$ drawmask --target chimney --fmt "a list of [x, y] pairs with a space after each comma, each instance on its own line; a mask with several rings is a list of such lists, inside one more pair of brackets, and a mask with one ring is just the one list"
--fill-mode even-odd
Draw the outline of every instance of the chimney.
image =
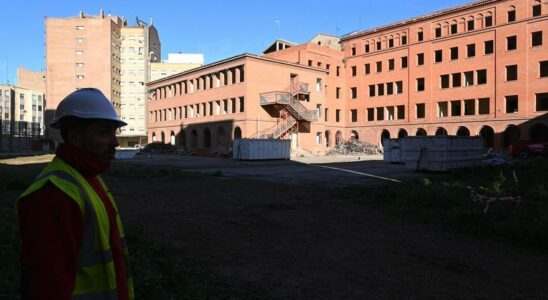
[[101, 7], [100, 14], [100, 16], [103, 20], [105, 15], [104, 16], [104, 11]]
[[150, 26], [154, 25], [153, 24], [153, 19], [154, 18], [150, 17]]
[[81, 18], [84, 18], [84, 12], [81, 10], [79, 14], [80, 19]]

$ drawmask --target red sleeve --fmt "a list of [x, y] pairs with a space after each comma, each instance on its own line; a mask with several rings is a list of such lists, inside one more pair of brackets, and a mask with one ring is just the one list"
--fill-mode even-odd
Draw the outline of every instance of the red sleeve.
[[77, 271], [77, 256], [83, 233], [83, 217], [76, 202], [70, 198], [52, 184], [48, 183], [40, 190], [20, 200], [19, 205], [19, 223], [21, 239], [21, 286], [24, 299], [71, 299], [74, 288]]

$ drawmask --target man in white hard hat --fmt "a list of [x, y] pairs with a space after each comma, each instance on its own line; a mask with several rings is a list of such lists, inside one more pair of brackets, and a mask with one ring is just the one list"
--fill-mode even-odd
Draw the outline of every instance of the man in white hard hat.
[[56, 155], [52, 162], [44, 169], [34, 182], [19, 198], [16, 204], [16, 210], [18, 214], [21, 239], [21, 282], [23, 299], [133, 299], [133, 285], [128, 266], [128, 254], [121, 221], [114, 199], [99, 175], [109, 169], [115, 154], [115, 148], [119, 145], [115, 134], [118, 128], [126, 125], [116, 114], [111, 102], [98, 89], [87, 88], [76, 91], [64, 98], [57, 107], [54, 120], [50, 126], [60, 130], [64, 141], [56, 150]]

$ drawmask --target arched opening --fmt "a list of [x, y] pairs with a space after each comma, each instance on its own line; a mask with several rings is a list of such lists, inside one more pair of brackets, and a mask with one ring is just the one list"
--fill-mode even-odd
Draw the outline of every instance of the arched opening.
[[228, 142], [227, 139], [227, 137], [225, 129], [222, 127], [218, 127], [217, 130], [216, 134], [217, 136], [217, 146], [219, 147], [226, 146]]
[[436, 136], [447, 136], [448, 134], [446, 129], [442, 127], [440, 127], [436, 130], [435, 135]]
[[521, 135], [520, 131], [518, 127], [514, 125], [509, 125], [504, 132], [504, 139], [503, 143], [504, 147], [508, 147], [509, 145], [514, 144], [520, 140]]
[[161, 135], [161, 142], [164, 143], [166, 142], [165, 135], [165, 134], [162, 130]]
[[384, 145], [384, 139], [390, 139], [390, 134], [388, 130], [383, 130], [381, 134], [380, 141], [381, 139], [381, 145], [385, 146]]
[[538, 123], [532, 126], [529, 131], [530, 140], [534, 141], [535, 142], [548, 142], [548, 128], [546, 125]]
[[182, 128], [178, 135], [178, 145], [183, 146], [181, 147], [186, 147], [186, 134], [184, 130]]
[[341, 131], [337, 131], [335, 137], [335, 143], [336, 145], [340, 145], [342, 142], [342, 133]]
[[466, 137], [470, 136], [470, 131], [465, 127], [459, 127], [459, 129], [457, 131], [456, 135], [459, 136]]
[[171, 145], [175, 145], [175, 141], [176, 143], [175, 138], [176, 140], [175, 134], [172, 130], [170, 136], [170, 143]]
[[235, 127], [234, 130], [234, 135], [233, 133], [234, 139], [240, 139], [242, 138], [242, 134], [241, 129], [240, 127]]
[[483, 140], [483, 146], [486, 148], [490, 148], [494, 147], [494, 129], [489, 126], [483, 126], [479, 133]]
[[210, 148], [211, 146], [211, 130], [210, 132], [209, 128], [205, 128], [204, 131], [204, 135], [203, 146], [206, 148]]
[[198, 146], [198, 134], [196, 129], [193, 129], [191, 132], [191, 140], [190, 142], [192, 147], [195, 148]]
[[406, 130], [404, 129], [400, 129], [398, 133], [398, 138], [400, 139], [408, 136], [408, 134]]
[[156, 142], [157, 140], [157, 138], [155, 132], [153, 132], [152, 135], [152, 142]]
[[329, 130], [326, 130], [324, 134], [325, 142], [326, 147], [331, 147], [331, 134]]
[[416, 135], [417, 136], [427, 136], [427, 133], [425, 129], [421, 128], [419, 128], [418, 130], [417, 128]]
[[353, 140], [358, 141], [359, 139], [359, 135], [357, 131], [353, 130], [352, 130], [350, 135], [350, 139]]

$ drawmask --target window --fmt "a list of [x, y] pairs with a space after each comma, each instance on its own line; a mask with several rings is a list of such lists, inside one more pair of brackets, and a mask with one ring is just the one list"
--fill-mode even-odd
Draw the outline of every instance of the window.
[[340, 94], [341, 88], [340, 87], [336, 87], [336, 99], [340, 99]]
[[367, 44], [365, 46], [365, 53], [369, 53], [370, 51], [370, 46], [371, 45]]
[[336, 69], [336, 76], [339, 77], [340, 75], [340, 66], [337, 66]]
[[475, 100], [471, 99], [467, 100], [464, 100], [464, 115], [475, 115]]
[[84, 30], [85, 28], [85, 26], [77, 25], [79, 26], [75, 26], [75, 29], [81, 31], [79, 30]]
[[378, 96], [384, 96], [384, 84], [382, 83], [378, 84], [377, 83]]
[[369, 85], [369, 95], [370, 97], [374, 97], [375, 95], [375, 85]]
[[401, 57], [401, 67], [402, 69], [407, 68], [408, 64], [408, 60], [407, 56], [403, 56], [405, 57]]
[[388, 70], [394, 70], [395, 66], [395, 60], [393, 59], [389, 59], [388, 62]]
[[336, 122], [340, 122], [340, 109], [336, 109], [335, 116]]
[[83, 80], [84, 79], [84, 75], [76, 75], [76, 79], [79, 80]]
[[448, 102], [446, 101], [441, 101], [443, 102], [438, 102], [438, 118], [448, 117]]
[[477, 79], [477, 84], [479, 85], [488, 83], [487, 82], [487, 70], [485, 69], [481, 69], [483, 70], [478, 70], [476, 71]]
[[405, 118], [405, 107], [404, 105], [400, 105], [396, 107], [397, 111], [397, 119], [399, 119], [400, 120]]
[[449, 81], [450, 83], [449, 75], [441, 75], [440, 78], [440, 86], [442, 89], [449, 88]]
[[480, 98], [482, 99], [478, 99], [478, 113], [481, 115], [489, 114], [490, 112], [490, 99], [488, 98]]
[[388, 106], [390, 107], [386, 107], [387, 115], [387, 120], [394, 120], [394, 107], [392, 106]]
[[541, 6], [540, 2], [535, 2], [535, 3], [532, 7], [532, 15], [533, 17], [540, 16], [542, 12], [541, 11]]
[[518, 97], [517, 95], [513, 95], [511, 96], [506, 96], [505, 99], [505, 103], [506, 113], [514, 113], [518, 112]]
[[381, 50], [381, 41], [377, 41], [376, 44], [376, 48], [377, 52], [379, 50]]
[[474, 83], [474, 72], [472, 71], [467, 71], [469, 72], [464, 72], [465, 86], [472, 86]]
[[458, 31], [458, 27], [457, 23], [453, 23], [452, 25], [451, 23], [450, 30], [451, 34], [456, 34]]
[[467, 47], [467, 57], [474, 57], [475, 55], [475, 44], [468, 44]]
[[417, 65], [424, 65], [424, 53], [420, 53], [418, 54], [417, 55]]
[[328, 121], [328, 108], [325, 108], [324, 111], [324, 121], [328, 122], [326, 121]]
[[370, 74], [370, 64], [368, 63], [364, 65], [365, 73], [366, 75]]
[[387, 95], [392, 95], [394, 92], [394, 83], [392, 82], [388, 82], [390, 83], [386, 83], [386, 91]]
[[436, 29], [435, 27], [435, 37], [437, 38], [441, 37], [442, 33], [442, 31], [441, 27], [437, 27]]
[[425, 118], [425, 103], [418, 103], [420, 104], [416, 104], [416, 118], [419, 119]]
[[494, 50], [494, 45], [493, 40], [489, 40], [484, 42], [484, 53], [485, 55], [492, 54]]
[[319, 78], [317, 78], [316, 85], [316, 90], [317, 92], [321, 92], [322, 90], [322, 80]]
[[510, 22], [514, 22], [516, 19], [516, 13], [515, 8], [511, 8], [507, 13], [507, 21]]
[[76, 54], [76, 56], [81, 56], [85, 53], [83, 52], [85, 51], [79, 50], [75, 52]]
[[417, 91], [424, 91], [425, 89], [425, 79], [423, 78], [417, 78], [416, 82], [417, 84]]
[[435, 62], [437, 63], [442, 62], [443, 58], [443, 55], [442, 50], [436, 50], [435, 53]]
[[451, 116], [460, 116], [461, 114], [461, 101], [459, 100], [454, 100], [456, 101], [451, 101]]
[[394, 39], [392, 38], [391, 37], [388, 41], [388, 47], [390, 48], [394, 47]]
[[485, 27], [491, 27], [493, 24], [493, 20], [492, 16], [488, 15], [490, 16], [486, 16], [485, 18], [485, 22], [484, 20]]
[[511, 66], [506, 66], [506, 81], [514, 81], [518, 79], [518, 70], [517, 65], [509, 65]]
[[538, 93], [540, 94], [536, 94], [536, 111], [548, 111], [548, 93]]
[[517, 48], [517, 36], [511, 36], [506, 38], [507, 42], [507, 51], [514, 50]]
[[376, 61], [376, 72], [382, 72], [382, 61], [378, 61], [377, 63]]
[[467, 21], [467, 30], [470, 31], [474, 30], [475, 25], [474, 23], [474, 19], [471, 19]]
[[352, 87], [351, 90], [351, 97], [352, 99], [356, 99], [357, 97], [357, 87]]
[[455, 60], [458, 59], [459, 54], [458, 49], [458, 47], [453, 47], [451, 48], [450, 49], [450, 56], [451, 60]]
[[321, 144], [322, 138], [322, 134], [321, 132], [317, 132], [316, 137], [316, 144], [319, 145]]
[[397, 81], [396, 84], [396, 94], [400, 94], [403, 93], [403, 82], [401, 81]]
[[423, 41], [424, 37], [423, 31], [419, 31], [417, 34], [417, 40], [419, 41]]
[[353, 109], [349, 112], [351, 112], [351, 122], [357, 122], [357, 109]]
[[539, 73], [540, 77], [548, 77], [548, 61], [540, 61], [539, 64]]
[[374, 121], [374, 108], [367, 108], [367, 121]]
[[407, 43], [407, 36], [405, 35], [404, 34], [401, 38], [401, 45], [406, 45]]
[[452, 87], [460, 87], [461, 85], [461, 73], [453, 73], [452, 76]]
[[357, 75], [357, 68], [356, 66], [352, 66], [351, 69], [351, 76], [354, 77]]
[[356, 48], [354, 45], [351, 49], [351, 55], [354, 56], [356, 55]]
[[313, 62], [312, 60], [308, 60], [308, 66], [312, 66]]
[[84, 38], [76, 38], [76, 43], [83, 43], [84, 42]]
[[381, 121], [384, 120], [384, 108], [382, 107], [378, 107], [376, 108], [377, 112], [377, 121]]
[[240, 107], [239, 112], [244, 112], [245, 105], [244, 98], [245, 97], [239, 97], [239, 105]]
[[531, 33], [532, 39], [532, 47], [539, 46], [541, 46], [543, 43], [543, 38], [542, 31], [536, 31], [538, 32], [533, 32]]

